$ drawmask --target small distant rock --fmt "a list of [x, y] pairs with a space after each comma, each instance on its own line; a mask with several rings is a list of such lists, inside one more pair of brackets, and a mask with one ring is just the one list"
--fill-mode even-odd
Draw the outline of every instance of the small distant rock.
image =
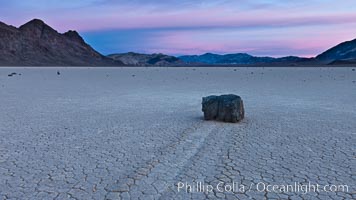
[[202, 110], [204, 113], [204, 119], [207, 120], [215, 120], [235, 123], [241, 121], [244, 117], [244, 109], [243, 102], [240, 96], [238, 96], [233, 94], [229, 94], [227, 95], [215, 96], [215, 95], [204, 97], [202, 99]]
[[135, 77], [137, 75], [132, 75], [132, 77]]
[[353, 71], [355, 71], [354, 67], [352, 70]]
[[7, 75], [10, 77], [15, 75], [18, 74], [14, 72], [10, 74]]
[[60, 71], [57, 71], [57, 75], [60, 75], [61, 74]]

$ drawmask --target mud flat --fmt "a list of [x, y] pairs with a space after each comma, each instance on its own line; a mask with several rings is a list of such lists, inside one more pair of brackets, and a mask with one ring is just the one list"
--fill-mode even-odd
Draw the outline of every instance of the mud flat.
[[[356, 166], [355, 155], [356, 133], [356, 72], [349, 68], [205, 68], [127, 68], [0, 68], [0, 199], [190, 199], [246, 199], [250, 198], [263, 199], [355, 199]], [[244, 99], [246, 118], [240, 123], [236, 124], [202, 121], [201, 97], [213, 94], [236, 93]], [[320, 185], [319, 191], [305, 190], [272, 191], [270, 186], [296, 185]], [[18, 74], [9, 77], [14, 71]]]

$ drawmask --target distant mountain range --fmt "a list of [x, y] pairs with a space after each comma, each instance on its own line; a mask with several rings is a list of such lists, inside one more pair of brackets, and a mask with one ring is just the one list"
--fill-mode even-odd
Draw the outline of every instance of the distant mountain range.
[[144, 54], [129, 52], [130, 53], [111, 54], [107, 56], [102, 55], [96, 51], [84, 41], [82, 37], [75, 31], [69, 31], [62, 34], [52, 28], [39, 19], [34, 19], [23, 25], [18, 28], [0, 22], [0, 66], [188, 66], [211, 65], [247, 65], [270, 66], [284, 66], [323, 65], [327, 64], [334, 65], [339, 65], [356, 64], [356, 39], [351, 41], [344, 42], [336, 46], [313, 58], [306, 58], [291, 56], [279, 58], [254, 56], [244, 53], [227, 54], [223, 55], [208, 53], [200, 55], [188, 55], [176, 57], [162, 54]]
[[109, 66], [122, 65], [123, 63], [119, 61], [115, 61], [102, 55], [89, 46], [76, 31], [69, 31], [63, 34], [61, 34], [40, 20], [34, 19], [23, 25], [18, 28], [0, 22], [0, 65], [5, 66]]
[[229, 54], [221, 55], [216, 54], [208, 53], [202, 55], [198, 55], [180, 56], [180, 59], [187, 63], [216, 64], [221, 64], [225, 65], [238, 64], [248, 65], [255, 64], [298, 64], [302, 65], [307, 64], [327, 64], [331, 65], [344, 64], [356, 64], [356, 39], [350, 41], [344, 42], [322, 53], [314, 58], [306, 58], [291, 56], [279, 58], [267, 57], [260, 57], [252, 56], [248, 54], [244, 53]]
[[176, 66], [180, 65], [184, 65], [184, 62], [178, 58], [173, 56], [170, 56], [162, 54], [142, 54], [131, 52], [127, 53], [117, 54], [111, 54], [107, 56], [112, 59], [123, 62], [125, 65], [136, 66], [170, 66], [174, 65]]
[[208, 53], [201, 55], [196, 55], [180, 56], [179, 58], [182, 60], [187, 63], [194, 64], [217, 64], [232, 65], [230, 64], [239, 65], [263, 64], [270, 63], [292, 63], [309, 61], [310, 59], [306, 58], [302, 58], [293, 56], [284, 57], [280, 58], [266, 57], [258, 57], [250, 55], [245, 53], [227, 54], [223, 55]]

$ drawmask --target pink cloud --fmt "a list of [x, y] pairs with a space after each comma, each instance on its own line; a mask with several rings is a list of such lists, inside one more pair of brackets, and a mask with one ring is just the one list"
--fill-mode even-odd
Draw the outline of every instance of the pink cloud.
[[242, 31], [238, 29], [218, 29], [208, 30], [204, 29], [200, 30], [171, 30], [158, 33], [145, 44], [146, 49], [149, 53], [160, 52], [174, 54], [201, 54], [206, 52], [223, 53], [229, 53], [244, 52], [256, 55], [282, 56], [295, 55], [308, 57], [312, 57], [333, 46], [339, 43], [354, 38], [353, 34], [347, 27], [347, 25], [334, 25], [330, 27], [288, 28], [283, 29], [275, 28], [266, 28], [262, 30], [253, 31], [249, 30]]
[[[263, 0], [228, 0], [220, 1], [206, 0], [202, 1], [174, 0], [162, 1], [158, 0], [148, 1], [139, 0], [131, 1], [107, 0], [92, 0], [84, 2], [64, 0], [55, 0], [51, 1], [39, 0], [41, 4], [30, 0], [25, 2], [14, 0], [0, 7], [4, 22], [18, 26], [33, 18], [41, 18], [56, 29], [62, 32], [72, 29], [78, 30], [82, 33], [116, 31], [117, 35], [111, 34], [107, 41], [113, 41], [116, 37], [120, 37], [120, 31], [134, 32], [145, 40], [145, 44], [133, 36], [114, 45], [130, 47], [128, 49], [139, 46], [141, 51], [149, 52], [158, 51], [177, 54], [187, 53], [222, 52], [246, 52], [261, 55], [315, 55], [328, 48], [340, 42], [356, 38], [356, 4], [354, 0], [345, 0], [341, 3], [337, 1], [323, 1], [319, 0], [311, 1], [302, 0], [298, 1], [282, 1], [272, 0], [267, 2]], [[146, 30], [152, 30], [152, 34], [146, 35]], [[94, 45], [102, 46], [107, 45], [99, 42]], [[115, 46], [110, 46], [110, 50], [115, 50]], [[102, 37], [98, 33], [96, 37]]]
[[54, 24], [63, 30], [72, 29], [77, 29], [81, 31], [86, 31], [110, 29], [165, 28], [188, 28], [193, 29], [198, 28], [249, 28], [272, 27], [285, 27], [325, 25], [342, 24], [346, 24], [355, 25], [356, 14], [352, 13], [341, 15], [302, 16], [292, 15], [287, 13], [283, 14], [278, 14], [266, 12], [257, 14], [258, 13], [248, 13], [224, 14], [223, 10], [214, 9], [212, 10], [196, 11], [168, 14], [164, 15], [155, 13], [144, 15], [130, 16], [111, 14], [112, 15], [89, 17], [83, 19], [73, 16], [71, 20], [66, 18], [53, 21]]

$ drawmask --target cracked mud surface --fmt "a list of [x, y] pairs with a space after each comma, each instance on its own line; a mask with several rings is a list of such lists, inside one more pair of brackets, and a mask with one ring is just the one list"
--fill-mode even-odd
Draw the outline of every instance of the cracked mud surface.
[[[235, 71], [231, 68], [116, 68], [0, 68], [0, 199], [288, 199], [356, 199], [356, 169], [356, 109], [355, 105], [356, 95], [356, 73], [349, 68], [240, 68]], [[202, 121], [201, 96], [234, 92], [243, 98], [246, 112], [246, 119], [238, 124]], [[348, 185], [348, 192], [280, 192], [257, 191], [255, 186], [261, 183], [275, 185], [296, 183]], [[178, 191], [178, 183], [192, 184], [200, 183], [215, 186], [222, 182], [227, 185], [234, 183], [247, 187], [242, 191], [185, 192], [184, 188]], [[22, 76], [6, 77], [11, 72], [22, 73]], [[61, 76], [56, 75], [57, 70], [61, 71]]]

